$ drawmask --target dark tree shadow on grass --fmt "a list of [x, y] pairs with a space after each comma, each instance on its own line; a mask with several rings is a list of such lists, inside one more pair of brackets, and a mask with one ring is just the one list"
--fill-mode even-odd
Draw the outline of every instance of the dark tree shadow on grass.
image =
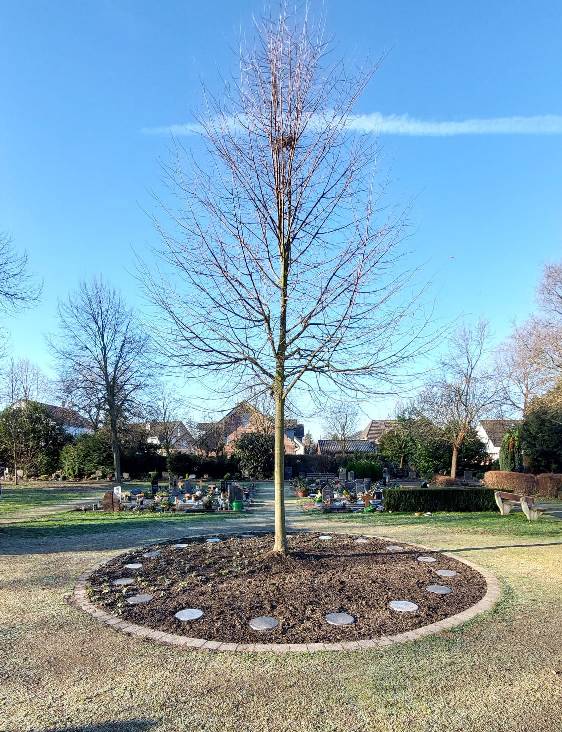
[[154, 720], [142, 719], [137, 720], [130, 720], [103, 722], [95, 724], [89, 724], [77, 726], [50, 728], [44, 732], [144, 732], [154, 727], [158, 722]]
[[269, 528], [262, 521], [246, 516], [233, 514], [224, 516], [211, 515], [207, 517], [180, 517], [176, 519], [152, 519], [134, 518], [113, 521], [95, 520], [80, 521], [41, 520], [24, 524], [13, 524], [0, 526], [0, 554], [11, 555], [98, 551], [128, 548], [165, 540], [166, 538], [177, 539], [200, 534], [242, 533], [255, 528]]

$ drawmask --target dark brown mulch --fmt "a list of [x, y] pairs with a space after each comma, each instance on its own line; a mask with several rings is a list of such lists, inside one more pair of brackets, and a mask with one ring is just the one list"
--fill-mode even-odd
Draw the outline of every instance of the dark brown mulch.
[[[332, 642], [373, 638], [412, 630], [455, 614], [475, 604], [486, 592], [486, 582], [478, 572], [460, 562], [434, 552], [437, 562], [425, 565], [417, 561], [420, 551], [404, 545], [404, 553], [392, 553], [385, 548], [391, 543], [371, 538], [367, 544], [356, 544], [353, 536], [334, 534], [331, 541], [320, 541], [317, 534], [300, 534], [289, 537], [290, 554], [285, 558], [270, 554], [273, 541], [271, 534], [246, 539], [227, 537], [217, 544], [206, 543], [204, 539], [182, 540], [189, 546], [180, 550], [169, 543], [150, 547], [161, 551], [157, 558], [143, 558], [147, 548], [119, 556], [91, 575], [89, 591], [93, 603], [132, 622], [168, 632], [226, 642], [291, 643]], [[252, 617], [271, 615], [279, 621], [279, 627], [273, 631], [255, 632], [247, 624]], [[332, 612], [346, 612], [357, 618], [354, 626], [330, 627], [324, 616]], [[416, 613], [398, 613], [387, 608], [390, 600], [409, 600], [420, 606]], [[182, 608], [200, 608], [205, 615], [197, 621], [179, 622], [173, 615]], [[152, 593], [153, 599], [147, 604], [130, 606], [124, 600], [138, 593]], [[425, 588], [431, 584], [447, 584], [454, 592], [444, 596], [429, 594]], [[113, 587], [111, 580], [134, 575], [135, 584], [124, 587]], [[453, 578], [440, 578], [434, 569], [454, 569], [458, 574]], [[141, 562], [144, 566], [137, 572], [123, 568], [129, 562]]]

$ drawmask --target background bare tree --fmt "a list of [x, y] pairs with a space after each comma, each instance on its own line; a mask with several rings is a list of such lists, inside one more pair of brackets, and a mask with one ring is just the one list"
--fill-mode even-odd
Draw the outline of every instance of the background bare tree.
[[[153, 425], [154, 429], [158, 434], [160, 446], [167, 458], [169, 470], [169, 459], [173, 452], [181, 447], [187, 438], [194, 439], [189, 429], [191, 421], [186, 418], [187, 407], [185, 401], [176, 389], [166, 385], [160, 385], [155, 391], [157, 392], [151, 400], [147, 409], [147, 417]], [[181, 428], [182, 423], [186, 428], [188, 433], [187, 436]]]
[[347, 452], [349, 442], [358, 429], [359, 410], [356, 404], [348, 401], [337, 401], [326, 407], [324, 414], [324, 427], [329, 438], [339, 440], [341, 444], [343, 455]]
[[47, 401], [53, 392], [53, 386], [49, 378], [38, 366], [27, 359], [17, 359], [11, 358], [2, 376], [2, 388], [1, 397], [3, 401], [9, 405], [21, 400], [43, 402]]
[[499, 348], [496, 357], [497, 374], [503, 386], [503, 402], [508, 412], [513, 413], [521, 417], [525, 415], [531, 402], [534, 398], [543, 394], [553, 386], [555, 380], [553, 372], [546, 364], [543, 357], [544, 345], [544, 339], [534, 319], [531, 319], [522, 325], [514, 328], [510, 336]]
[[459, 451], [468, 435], [470, 430], [475, 427], [480, 419], [495, 412], [501, 404], [502, 388], [493, 369], [489, 365], [488, 360], [490, 344], [489, 325], [484, 321], [480, 321], [473, 327], [462, 326], [449, 340], [449, 349], [441, 361], [439, 371], [440, 376], [423, 390], [417, 401], [419, 413], [443, 429], [452, 446], [452, 454], [450, 474], [452, 478], [456, 478]]
[[548, 264], [544, 267], [542, 279], [539, 285], [538, 292], [539, 303], [546, 314], [552, 318], [558, 324], [562, 323], [562, 262], [558, 263]]
[[71, 294], [65, 302], [59, 303], [59, 321], [60, 331], [57, 339], [51, 339], [51, 345], [59, 363], [62, 382], [73, 406], [82, 412], [86, 412], [90, 404], [101, 408], [102, 421], [110, 429], [116, 481], [121, 480], [120, 431], [127, 420], [142, 413], [142, 399], [151, 384], [152, 372], [149, 338], [119, 294], [100, 278], [89, 283], [82, 283], [77, 291]]
[[34, 281], [28, 269], [28, 258], [26, 252], [18, 253], [9, 236], [5, 233], [0, 232], [0, 312], [13, 312], [35, 303], [41, 294], [41, 286]]
[[240, 75], [217, 99], [208, 93], [208, 109], [200, 123], [206, 148], [205, 167], [196, 164], [178, 144], [178, 157], [168, 168], [169, 183], [180, 202], [177, 208], [165, 207], [173, 225], [158, 225], [169, 270], [156, 278], [146, 274], [151, 295], [165, 315], [166, 325], [162, 346], [170, 361], [191, 377], [211, 379], [215, 388], [227, 384], [230, 394], [244, 390], [272, 395], [275, 406], [275, 552], [286, 552], [284, 493], [284, 420], [287, 399], [302, 390], [324, 397], [331, 391], [353, 398], [387, 390], [403, 364], [423, 347], [419, 323], [412, 318], [411, 296], [398, 298], [410, 275], [397, 269], [403, 227], [401, 217], [383, 209], [382, 192], [374, 187], [378, 150], [350, 129], [350, 113], [373, 71], [351, 78], [340, 63], [327, 67], [327, 46], [318, 28], [282, 11], [257, 25], [257, 41], [247, 50], [241, 50]]
[[0, 357], [4, 357], [6, 353], [4, 324], [7, 315], [16, 313], [20, 310], [32, 305], [39, 299], [42, 287], [33, 278], [28, 269], [28, 258], [25, 252], [21, 253], [16, 250], [11, 239], [6, 233], [0, 232]]
[[536, 352], [537, 350], [536, 360], [551, 373], [555, 380], [562, 380], [562, 263], [546, 265], [537, 292], [540, 311], [539, 315], [533, 319], [535, 332]]

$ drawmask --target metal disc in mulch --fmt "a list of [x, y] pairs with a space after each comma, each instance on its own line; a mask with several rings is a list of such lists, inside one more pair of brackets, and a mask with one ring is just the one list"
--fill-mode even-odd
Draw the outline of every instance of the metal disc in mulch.
[[204, 614], [202, 610], [195, 608], [185, 608], [175, 613], [174, 616], [177, 619], [183, 622], [193, 621], [201, 618]]
[[136, 605], [146, 603], [152, 601], [153, 595], [144, 593], [146, 594], [141, 593], [130, 597], [126, 599], [127, 604], [132, 605]]
[[449, 594], [453, 591], [451, 587], [445, 585], [439, 584], [431, 584], [426, 587], [426, 590], [431, 593], [439, 595], [445, 595]]
[[115, 586], [125, 586], [133, 584], [135, 582], [135, 578], [120, 578], [113, 580], [112, 583]]
[[343, 612], [332, 613], [326, 614], [325, 619], [328, 624], [335, 626], [340, 626], [351, 625], [355, 623], [355, 618], [351, 615], [347, 613]]
[[[486, 581], [478, 571], [453, 558], [435, 554], [451, 571], [455, 571], [454, 592], [437, 595], [425, 589], [436, 582], [435, 564], [417, 560], [427, 555], [418, 549], [377, 538], [335, 533], [329, 535], [301, 532], [288, 535], [288, 555], [273, 553], [274, 539], [272, 534], [255, 533], [250, 541], [237, 535], [217, 534], [213, 536], [190, 537], [180, 552], [173, 541], [139, 549], [114, 558], [93, 572], [88, 582], [88, 597], [93, 604], [129, 623], [183, 636], [227, 643], [326, 643], [364, 640], [403, 633], [444, 619], [475, 605], [486, 593]], [[124, 585], [125, 598], [117, 586], [108, 592], [108, 584], [121, 579], [134, 579], [134, 592]], [[261, 618], [273, 618], [276, 625], [260, 632], [250, 625]], [[125, 578], [124, 563], [142, 565], [142, 571]], [[326, 617], [333, 615], [348, 615], [354, 622], [331, 624]], [[133, 603], [127, 601], [136, 595], [153, 595], [150, 601]], [[143, 554], [160, 551], [157, 559], [142, 560]], [[399, 551], [388, 551], [394, 545]]]
[[266, 631], [272, 630], [278, 627], [279, 623], [274, 617], [266, 616], [261, 616], [253, 618], [249, 621], [249, 625], [252, 630], [261, 632]]
[[404, 600], [394, 600], [389, 603], [389, 607], [393, 610], [397, 612], [414, 612], [419, 609], [418, 605], [412, 602]]

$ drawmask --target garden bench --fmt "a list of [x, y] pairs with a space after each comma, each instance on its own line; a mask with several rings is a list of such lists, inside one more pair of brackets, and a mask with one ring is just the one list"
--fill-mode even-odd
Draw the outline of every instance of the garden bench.
[[519, 505], [529, 521], [538, 520], [540, 514], [544, 513], [544, 509], [538, 508], [535, 504], [532, 496], [519, 495], [509, 492], [495, 491], [495, 500], [501, 515], [504, 516], [509, 514], [513, 506]]

